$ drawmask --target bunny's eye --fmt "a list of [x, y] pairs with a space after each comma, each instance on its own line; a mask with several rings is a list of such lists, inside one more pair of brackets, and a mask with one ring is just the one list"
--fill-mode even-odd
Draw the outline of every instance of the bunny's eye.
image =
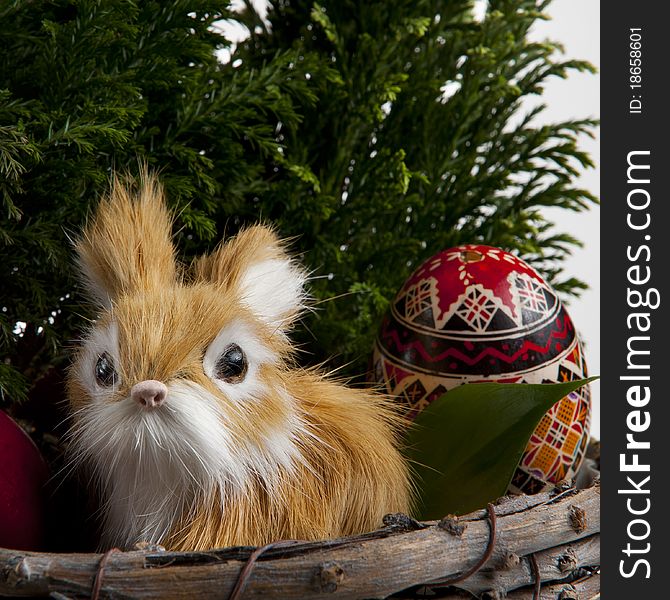
[[220, 379], [229, 383], [238, 383], [243, 380], [247, 370], [247, 362], [245, 354], [237, 344], [229, 344], [216, 362], [215, 371], [215, 376]]
[[105, 352], [99, 356], [95, 368], [95, 374], [98, 384], [104, 387], [109, 387], [116, 384], [118, 378], [111, 358], [108, 353]]

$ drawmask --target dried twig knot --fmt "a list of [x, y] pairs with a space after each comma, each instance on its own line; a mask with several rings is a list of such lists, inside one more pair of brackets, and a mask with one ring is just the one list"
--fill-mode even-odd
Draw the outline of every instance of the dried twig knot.
[[27, 560], [25, 557], [22, 558], [18, 557], [12, 560], [3, 571], [2, 576], [3, 579], [15, 586], [23, 585], [29, 582], [31, 577], [31, 570]]
[[516, 553], [512, 552], [506, 552], [502, 559], [501, 569], [506, 570], [512, 569], [516, 567], [520, 564], [520, 557]]
[[346, 576], [342, 567], [337, 562], [325, 562], [320, 566], [319, 577], [319, 587], [322, 592], [331, 593], [335, 592]]
[[577, 506], [571, 505], [569, 511], [569, 517], [571, 525], [575, 532], [579, 534], [586, 530], [587, 524], [586, 512], [581, 508]]
[[446, 531], [452, 535], [459, 537], [462, 536], [467, 526], [467, 524], [459, 522], [458, 517], [450, 514], [446, 516], [438, 522], [438, 527]]
[[561, 573], [565, 573], [574, 571], [577, 567], [577, 558], [572, 550], [568, 550], [565, 554], [561, 555], [558, 559], [558, 567]]
[[558, 596], [558, 600], [579, 600], [579, 595], [576, 589], [572, 585], [568, 585], [562, 589]]
[[383, 525], [398, 531], [412, 531], [424, 529], [428, 526], [403, 513], [391, 513], [393, 514], [388, 514], [383, 517]]

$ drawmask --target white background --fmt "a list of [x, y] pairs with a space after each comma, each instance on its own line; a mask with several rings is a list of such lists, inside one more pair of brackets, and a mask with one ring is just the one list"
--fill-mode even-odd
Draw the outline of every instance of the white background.
[[[600, 236], [599, 207], [595, 206], [590, 211], [583, 213], [573, 213], [562, 210], [547, 210], [546, 214], [556, 223], [558, 231], [567, 231], [584, 242], [584, 247], [575, 251], [573, 256], [565, 264], [565, 276], [575, 276], [588, 283], [590, 287], [580, 298], [569, 302], [568, 310], [583, 340], [590, 375], [601, 374], [600, 357]], [[600, 61], [600, 2], [596, 0], [554, 0], [547, 10], [552, 19], [546, 22], [538, 22], [532, 34], [533, 39], [549, 39], [561, 42], [565, 49], [565, 58], [575, 58], [587, 60], [599, 68]], [[548, 107], [537, 121], [544, 123], [577, 118], [600, 117], [600, 86], [599, 75], [587, 74], [573, 74], [566, 80], [555, 79], [549, 82], [541, 99]], [[584, 136], [580, 141], [580, 146], [590, 154], [597, 167], [583, 173], [578, 184], [600, 197], [600, 150], [599, 130], [594, 140]], [[593, 410], [592, 435], [600, 440], [600, 391], [599, 382], [592, 384], [593, 398]]]

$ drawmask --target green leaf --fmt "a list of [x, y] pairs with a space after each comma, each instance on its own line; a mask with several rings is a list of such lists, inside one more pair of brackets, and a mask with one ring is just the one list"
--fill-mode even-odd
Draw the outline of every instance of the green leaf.
[[421, 492], [419, 516], [424, 519], [438, 519], [448, 514], [464, 514], [483, 507], [489, 502], [505, 494], [514, 472], [533, 431], [547, 410], [565, 396], [597, 378], [593, 378], [557, 384], [509, 384], [487, 383], [467, 384], [451, 390], [420, 413], [408, 435], [408, 454], [416, 473], [418, 488]]

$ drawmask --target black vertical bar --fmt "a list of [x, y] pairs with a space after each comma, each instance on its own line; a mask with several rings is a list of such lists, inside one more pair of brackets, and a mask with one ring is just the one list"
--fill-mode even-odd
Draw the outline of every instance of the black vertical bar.
[[667, 391], [670, 378], [668, 321], [670, 266], [670, 223], [667, 205], [670, 201], [669, 113], [668, 88], [670, 84], [670, 36], [667, 3], [649, 0], [625, 3], [604, 2], [601, 24], [602, 76], [602, 324], [602, 530], [602, 596], [607, 599], [669, 598], [670, 519], [667, 508], [670, 498], [670, 402]]

